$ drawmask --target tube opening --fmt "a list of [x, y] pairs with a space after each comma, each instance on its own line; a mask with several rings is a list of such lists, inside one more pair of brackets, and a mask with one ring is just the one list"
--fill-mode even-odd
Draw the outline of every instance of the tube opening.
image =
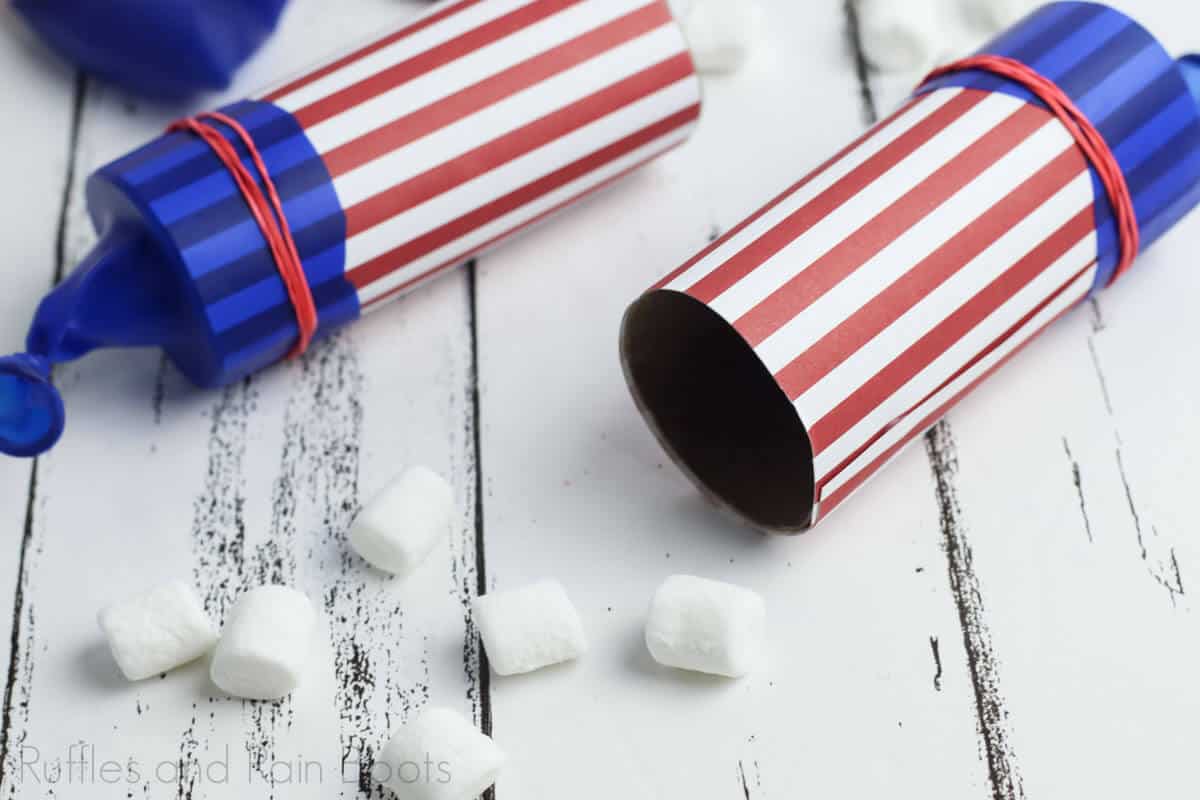
[[621, 354], [627, 380], [635, 401], [658, 439], [675, 461], [708, 496], [753, 526], [773, 533], [797, 533], [810, 526], [814, 500], [812, 449], [804, 426], [791, 402], [747, 342], [717, 313], [685, 293], [661, 290], [647, 294], [633, 304], [626, 313], [621, 332]]

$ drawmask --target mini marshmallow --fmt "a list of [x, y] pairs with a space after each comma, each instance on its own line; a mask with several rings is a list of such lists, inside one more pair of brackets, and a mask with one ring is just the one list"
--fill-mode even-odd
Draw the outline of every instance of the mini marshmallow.
[[544, 580], [519, 589], [490, 593], [476, 598], [473, 603], [474, 619], [479, 629], [490, 664], [498, 675], [509, 675], [527, 673], [547, 666], [575, 659], [586, 651], [587, 645], [582, 623], [563, 586], [558, 581]]
[[939, 5], [933, 0], [858, 0], [859, 30], [866, 59], [877, 69], [896, 72], [915, 71], [929, 67], [941, 50], [941, 42], [944, 37], [939, 22]]
[[210, 650], [217, 640], [217, 632], [204, 610], [202, 602], [192, 587], [179, 580], [153, 589], [136, 597], [109, 606], [98, 613], [98, 621], [121, 672], [131, 681], [142, 680], [167, 671], [197, 658]]
[[454, 513], [453, 491], [448, 482], [436, 473], [424, 467], [414, 467], [405, 471], [374, 497], [359, 514], [352, 525], [349, 536], [350, 545], [365, 560], [379, 569], [398, 575], [408, 575], [425, 560], [439, 541], [447, 537]]
[[308, 598], [299, 591], [281, 586], [261, 586], [248, 591], [239, 597], [230, 611], [223, 632], [215, 650], [211, 667], [211, 680], [221, 689], [235, 696], [250, 699], [274, 700], [284, 697], [298, 686], [308, 660], [315, 620], [315, 612]]
[[681, 16], [685, 33], [697, 70], [702, 73], [715, 74], [730, 73], [739, 69], [748, 58], [758, 36], [761, 19], [761, 10], [753, 0], [693, 0]]
[[429, 708], [416, 719], [405, 724], [381, 751], [372, 768], [373, 778], [396, 794], [400, 800], [473, 800], [494, 783], [506, 759], [494, 742], [460, 714], [443, 708]]
[[659, 663], [670, 667], [730, 677], [742, 677], [761, 663], [763, 657], [765, 634], [765, 606], [762, 598], [754, 591], [731, 584], [690, 576], [678, 575], [669, 578], [659, 587], [653, 599], [645, 629], [645, 640], [652, 657]]

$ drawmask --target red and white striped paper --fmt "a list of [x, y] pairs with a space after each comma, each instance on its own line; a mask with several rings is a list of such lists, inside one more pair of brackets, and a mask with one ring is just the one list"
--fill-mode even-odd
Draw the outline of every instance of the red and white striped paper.
[[347, 219], [346, 271], [365, 311], [630, 171], [687, 139], [700, 112], [700, 89], [688, 48], [664, 0], [446, 0], [433, 6], [421, 18], [348, 55], [267, 93], [263, 98], [295, 116], [326, 163]]
[[811, 523], [836, 506], [954, 402], [1058, 316], [1085, 297], [1094, 283], [1097, 255], [1092, 184], [1084, 158], [1066, 128], [1046, 110], [1006, 94], [951, 87], [917, 97], [664, 280], [658, 288], [688, 293], [718, 313], [744, 337], [792, 402], [812, 441], [817, 503]]

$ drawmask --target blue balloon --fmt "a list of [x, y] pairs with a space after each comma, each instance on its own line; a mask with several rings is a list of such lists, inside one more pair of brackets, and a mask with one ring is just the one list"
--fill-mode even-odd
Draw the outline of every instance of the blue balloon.
[[16, 8], [51, 47], [85, 71], [143, 95], [165, 100], [183, 99], [199, 91], [223, 89], [229, 85], [235, 72], [274, 30], [287, 0], [78, 0], [14, 0]]

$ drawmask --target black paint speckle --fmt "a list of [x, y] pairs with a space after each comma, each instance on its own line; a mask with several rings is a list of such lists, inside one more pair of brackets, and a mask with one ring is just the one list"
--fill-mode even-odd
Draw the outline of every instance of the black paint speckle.
[[943, 668], [938, 637], [930, 635], [929, 639], [929, 643], [934, 663], [935, 669], [933, 677], [933, 685], [936, 691], [940, 692], [942, 688]]
[[223, 620], [233, 599], [245, 584], [245, 480], [243, 470], [249, 420], [257, 404], [257, 394], [252, 378], [225, 388], [209, 412], [210, 426], [205, 473], [201, 490], [193, 504], [192, 543], [195, 560], [193, 575], [206, 609], [217, 620]]
[[846, 21], [846, 34], [856, 74], [858, 78], [863, 117], [867, 124], [874, 124], [879, 120], [878, 108], [869, 79], [869, 67], [861, 36], [860, 21], [858, 15], [857, 0], [844, 0], [843, 8]]
[[181, 735], [176, 766], [176, 800], [192, 800], [196, 795], [197, 783], [202, 777], [203, 766], [198, 756], [201, 749], [201, 742], [197, 734], [197, 706], [193, 702], [190, 722]]
[[1083, 491], [1081, 471], [1079, 463], [1075, 460], [1066, 437], [1064, 435], [1062, 442], [1065, 453], [1071, 468], [1072, 479], [1077, 495], [1086, 535], [1089, 542], [1094, 542], [1094, 538]]
[[1098, 354], [1096, 350], [1094, 336], [1089, 336], [1087, 341], [1090, 355], [1099, 384], [1102, 396], [1108, 415], [1112, 417], [1114, 412], [1106, 377], [1100, 363]]

